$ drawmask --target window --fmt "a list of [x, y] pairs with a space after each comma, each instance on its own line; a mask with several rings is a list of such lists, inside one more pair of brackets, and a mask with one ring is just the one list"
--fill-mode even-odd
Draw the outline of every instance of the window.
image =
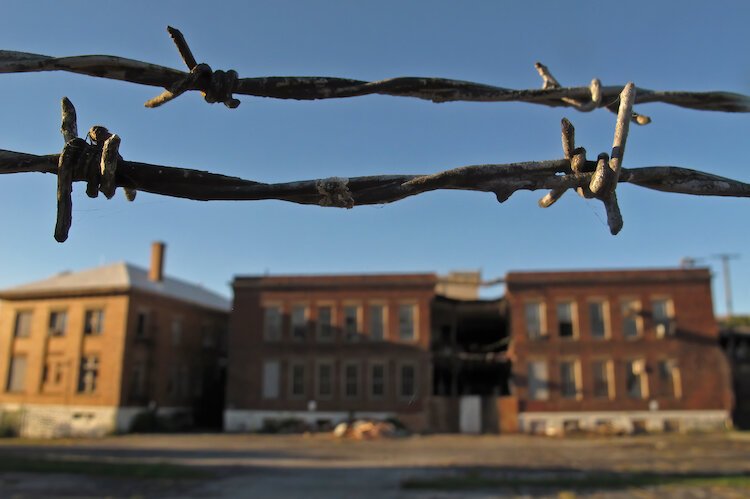
[[16, 317], [14, 329], [14, 337], [20, 338], [21, 337], [29, 337], [31, 330], [32, 311], [19, 311], [16, 313]]
[[99, 370], [99, 359], [97, 355], [86, 355], [81, 358], [78, 383], [78, 393], [92, 393], [96, 392]]
[[640, 336], [641, 331], [640, 310], [640, 302], [636, 300], [624, 300], [621, 305], [622, 317], [622, 326], [623, 336], [626, 338], [634, 338]]
[[370, 339], [374, 341], [381, 341], [385, 339], [385, 306], [379, 304], [375, 304], [369, 306], [369, 331]]
[[307, 307], [304, 305], [293, 305], [291, 312], [291, 328], [292, 338], [298, 340], [304, 340], [307, 335]]
[[268, 306], [263, 308], [263, 318], [264, 322], [263, 325], [264, 339], [270, 341], [277, 341], [281, 339], [281, 308], [278, 306]]
[[399, 329], [399, 339], [406, 341], [412, 341], [416, 339], [415, 322], [416, 306], [412, 304], [402, 304], [398, 306]]
[[544, 315], [543, 304], [540, 302], [529, 302], [524, 305], [524, 313], [526, 329], [526, 332], [529, 339], [539, 339], [546, 335], [543, 325], [544, 321]]
[[147, 323], [148, 313], [144, 311], [140, 311], [137, 315], [136, 322], [136, 338], [145, 338], [147, 334]]
[[370, 365], [370, 393], [373, 398], [382, 398], [385, 394], [385, 383], [386, 369], [384, 364], [380, 363], [374, 363]]
[[51, 311], [49, 318], [49, 326], [48, 331], [50, 336], [62, 336], [65, 334], [67, 319], [67, 311]]
[[316, 391], [319, 398], [330, 398], [333, 394], [333, 365], [330, 363], [319, 363], [317, 369], [317, 389]]
[[91, 309], [85, 311], [84, 318], [84, 335], [99, 335], [103, 332], [104, 314], [103, 309]]
[[23, 392], [25, 389], [26, 356], [14, 356], [11, 358], [8, 375], [8, 380], [6, 390], [9, 392]]
[[681, 381], [679, 368], [675, 360], [662, 360], [658, 362], [658, 370], [660, 390], [660, 395], [667, 398], [681, 398]]
[[576, 330], [574, 322], [574, 303], [569, 301], [557, 303], [556, 309], [557, 313], [558, 333], [561, 338], [572, 338], [576, 336]]
[[171, 338], [173, 346], [179, 346], [182, 341], [182, 334], [183, 330], [182, 325], [182, 318], [174, 318], [171, 325]]
[[359, 365], [354, 363], [349, 363], [344, 365], [344, 396], [347, 398], [355, 398], [359, 396], [360, 379], [359, 372], [360, 372]]
[[670, 299], [654, 299], [652, 302], [652, 317], [657, 337], [661, 338], [668, 336], [673, 335], [675, 331], [675, 323], [672, 311], [672, 303]]
[[607, 304], [605, 301], [592, 301], [588, 303], [589, 313], [589, 321], [592, 338], [599, 339], [607, 338], [609, 335], [607, 328], [607, 322], [606, 318]]
[[400, 372], [400, 388], [399, 393], [402, 398], [413, 398], [416, 394], [416, 369], [414, 365], [409, 364], [401, 365]]
[[319, 341], [329, 341], [333, 339], [333, 335], [332, 320], [333, 314], [331, 306], [319, 306], [317, 314], [317, 337]]
[[360, 308], [356, 305], [346, 305], [343, 309], [344, 321], [343, 328], [345, 339], [348, 341], [357, 341], [359, 338], [359, 322]]
[[48, 390], [53, 391], [61, 388], [65, 363], [61, 361], [59, 356], [51, 356], [44, 364], [42, 372], [42, 389], [46, 391]]
[[303, 364], [291, 364], [290, 369], [290, 395], [294, 398], [301, 398], [305, 396], [305, 368]]
[[546, 361], [533, 361], [528, 363], [527, 369], [528, 385], [528, 396], [530, 400], [547, 400], [549, 396], [548, 387], [548, 374]]
[[592, 363], [593, 395], [596, 398], [613, 398], [611, 373], [612, 365], [610, 361], [602, 360], [597, 360]]
[[262, 382], [262, 397], [265, 399], [275, 399], [279, 398], [280, 365], [278, 361], [266, 361], [263, 363]]
[[581, 397], [580, 388], [579, 366], [577, 361], [561, 361], [560, 366], [560, 383], [561, 397], [569, 399], [575, 399]]
[[648, 390], [646, 370], [645, 365], [645, 361], [639, 359], [626, 362], [626, 388], [629, 397], [633, 398], [642, 399], [648, 397]]

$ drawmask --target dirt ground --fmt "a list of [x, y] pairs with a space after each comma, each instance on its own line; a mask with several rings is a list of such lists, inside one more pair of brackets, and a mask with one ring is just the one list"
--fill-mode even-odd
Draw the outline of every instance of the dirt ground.
[[209, 477], [193, 479], [140, 479], [55, 473], [0, 472], [0, 498], [94, 497], [129, 497], [306, 498], [375, 498], [548, 497], [749, 497], [750, 490], [736, 487], [666, 485], [603, 491], [591, 490], [572, 491], [530, 488], [465, 491], [403, 489], [404, 480], [477, 473], [485, 476], [526, 478], [605, 473], [615, 476], [633, 473], [750, 473], [750, 433], [731, 432], [711, 435], [680, 435], [552, 439], [543, 437], [437, 435], [373, 441], [342, 441], [327, 435], [239, 435], [217, 434], [163, 435], [130, 435], [91, 440], [32, 441], [12, 439], [0, 439], [0, 456], [7, 458], [47, 458], [59, 460], [84, 460], [101, 462], [172, 463], [209, 471]]

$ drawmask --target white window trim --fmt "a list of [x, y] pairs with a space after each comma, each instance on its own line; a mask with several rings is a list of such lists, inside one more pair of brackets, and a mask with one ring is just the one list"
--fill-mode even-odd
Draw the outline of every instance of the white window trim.
[[[560, 398], [563, 400], [580, 400], [583, 398], [582, 379], [582, 371], [580, 359], [572, 357], [562, 357], [559, 361], [559, 367], [558, 371], [560, 375]], [[562, 363], [573, 363], [573, 369], [575, 392], [575, 397], [564, 397], [562, 394]]]
[[[397, 305], [397, 311], [396, 315], [397, 323], [397, 328], [396, 339], [398, 342], [411, 344], [418, 343], [420, 338], [420, 318], [419, 301], [412, 299], [408, 300], [400, 300]], [[402, 338], [400, 324], [400, 306], [411, 306], [413, 310], [413, 337], [408, 339]]]
[[[611, 339], [612, 331], [611, 316], [610, 301], [605, 297], [601, 297], [596, 296], [587, 298], [587, 308], [589, 331], [590, 338], [597, 341], [607, 340]], [[602, 311], [604, 327], [604, 334], [601, 338], [593, 335], [593, 329], [591, 321], [590, 308], [590, 304], [597, 304], [597, 303], [602, 305]]]
[[[651, 314], [652, 312], [651, 320], [654, 330], [655, 336], [660, 339], [674, 335], [676, 327], [676, 316], [673, 298], [670, 295], [660, 294], [649, 296], [649, 304], [651, 308]], [[670, 327], [674, 330], [660, 332], [656, 324], [655, 325], [656, 320], [653, 316], [654, 304], [655, 301], [666, 301], [667, 309], [667, 318], [670, 322]]]
[[[369, 340], [383, 342], [390, 340], [389, 323], [389, 307], [387, 301], [383, 300], [372, 300], [367, 303], [366, 308], [366, 329], [365, 334]], [[371, 328], [372, 324], [371, 315], [371, 307], [378, 306], [382, 308], [382, 339], [372, 339]]]
[[[526, 360], [526, 373], [527, 381], [526, 386], [527, 398], [531, 401], [546, 401], [550, 400], [550, 368], [549, 363], [546, 358], [539, 358], [533, 357]], [[540, 398], [532, 398], [530, 383], [529, 368], [531, 364], [543, 364], [545, 367], [545, 385], [544, 392], [545, 396]]]
[[[642, 317], [643, 305], [641, 298], [624, 296], [620, 299], [621, 331], [623, 339], [630, 341], [643, 338], [644, 332], [643, 315]], [[626, 317], [624, 313], [624, 305], [628, 302], [635, 302], [636, 306], [635, 312], [636, 334], [635, 336], [626, 336], [623, 325]]]
[[[555, 307], [556, 325], [557, 333], [560, 339], [568, 341], [573, 340], [578, 340], [580, 337], [579, 318], [577, 302], [574, 298], [563, 298], [565, 297], [555, 299]], [[571, 304], [571, 317], [573, 333], [571, 337], [564, 337], [560, 335], [560, 327], [559, 329], [560, 322], [558, 314], [558, 308], [560, 304]]]
[[[547, 325], [547, 312], [546, 301], [540, 297], [532, 297], [534, 298], [529, 298], [523, 301], [523, 310], [522, 314], [523, 320], [523, 327], [524, 337], [528, 340], [532, 341], [545, 339], [549, 337], [549, 333]], [[526, 314], [526, 306], [536, 304], [539, 308], [539, 317], [540, 325], [539, 323], [539, 336], [531, 336], [529, 331]]]

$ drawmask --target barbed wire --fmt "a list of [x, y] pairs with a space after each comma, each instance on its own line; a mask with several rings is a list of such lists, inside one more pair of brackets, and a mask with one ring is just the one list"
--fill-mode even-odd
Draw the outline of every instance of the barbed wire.
[[564, 158], [544, 161], [466, 166], [427, 175], [400, 174], [352, 177], [335, 177], [280, 183], [265, 183], [198, 170], [128, 161], [119, 156], [120, 138], [101, 126], [93, 126], [86, 135], [89, 142], [78, 137], [76, 113], [72, 103], [66, 97], [62, 101], [62, 132], [65, 143], [62, 154], [40, 155], [0, 150], [0, 174], [35, 172], [56, 174], [58, 182], [55, 239], [61, 243], [67, 239], [72, 220], [72, 185], [78, 181], [87, 182], [87, 196], [96, 197], [100, 191], [109, 199], [113, 196], [117, 187], [122, 187], [128, 200], [134, 200], [138, 190], [160, 195], [198, 200], [277, 200], [331, 207], [351, 208], [356, 206], [389, 203], [426, 192], [443, 189], [491, 192], [502, 203], [518, 190], [550, 190], [538, 203], [543, 208], [551, 206], [570, 188], [583, 197], [600, 199], [605, 205], [610, 233], [617, 234], [623, 225], [615, 191], [617, 184], [624, 182], [647, 188], [668, 192], [707, 196], [750, 197], [750, 184], [686, 168], [671, 166], [657, 166], [625, 169], [622, 165], [633, 104], [636, 100], [636, 87], [630, 83], [621, 91], [611, 155], [600, 153], [595, 161], [587, 160], [585, 148], [576, 146], [574, 126], [566, 119], [562, 119], [562, 142]]
[[[232, 94], [283, 99], [310, 100], [354, 97], [375, 94], [416, 98], [438, 102], [461, 101], [486, 102], [507, 102], [516, 101], [555, 107], [569, 107], [585, 112], [604, 107], [616, 114], [618, 98], [622, 86], [602, 86], [599, 79], [594, 79], [588, 87], [562, 87], [543, 64], [537, 62], [535, 66], [543, 80], [543, 89], [512, 89], [472, 82], [434, 77], [400, 77], [370, 82], [356, 79], [335, 77], [295, 76], [239, 78], [236, 71], [213, 70], [205, 63], [198, 64], [182, 33], [169, 26], [168, 31], [189, 71], [188, 72], [131, 59], [108, 55], [89, 55], [66, 57], [55, 57], [21, 52], [0, 50], [0, 73], [16, 73], [50, 71], [64, 71], [165, 88], [162, 94], [146, 102], [146, 107], [157, 107], [190, 90], [200, 90], [208, 103], [222, 102], [229, 108], [236, 108], [241, 103]], [[731, 112], [750, 112], [750, 97], [742, 94], [720, 91], [699, 92], [681, 91], [658, 91], [638, 87], [635, 104], [659, 102], [692, 109]], [[649, 117], [634, 112], [630, 119], [643, 126], [651, 121]]]

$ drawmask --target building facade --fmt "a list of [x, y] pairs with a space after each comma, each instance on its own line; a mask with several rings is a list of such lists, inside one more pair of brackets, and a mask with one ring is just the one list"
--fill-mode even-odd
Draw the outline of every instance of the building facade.
[[729, 423], [732, 400], [728, 367], [719, 345], [717, 325], [713, 313], [709, 271], [705, 269], [671, 269], [667, 270], [565, 272], [510, 272], [506, 278], [511, 340], [509, 355], [512, 362], [514, 393], [518, 399], [519, 425], [522, 431], [548, 434], [581, 430], [621, 431], [625, 432], [699, 429], [723, 427]]
[[198, 286], [163, 275], [164, 245], [156, 242], [152, 250], [152, 264], [149, 271], [123, 262], [73, 273], [63, 273], [45, 280], [0, 291], [0, 414], [5, 425], [16, 424], [24, 436], [96, 435], [129, 430], [137, 415], [146, 411], [161, 414], [183, 414], [185, 419], [204, 424], [219, 424], [223, 399], [220, 359], [225, 356], [229, 301]]
[[225, 429], [229, 431], [248, 431], [259, 430], [284, 420], [300, 420], [310, 425], [334, 424], [352, 417], [397, 418], [416, 431], [428, 430], [428, 410], [432, 388], [430, 355], [431, 303], [435, 294], [436, 277], [432, 274], [238, 277], [234, 281], [234, 305], [230, 323], [229, 364]]

